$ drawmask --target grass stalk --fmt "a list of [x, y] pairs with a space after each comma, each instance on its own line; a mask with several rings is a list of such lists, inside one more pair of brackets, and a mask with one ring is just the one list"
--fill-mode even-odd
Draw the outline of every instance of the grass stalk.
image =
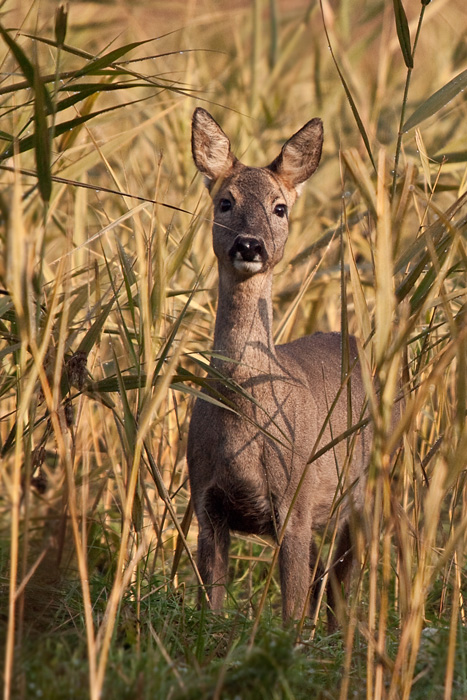
[[[413, 65], [407, 68], [407, 72], [401, 106], [399, 126], [397, 137], [397, 141], [395, 149], [393, 179], [391, 193], [391, 199], [394, 200], [397, 184], [399, 162], [402, 148], [403, 130], [403, 126], [405, 122], [405, 117], [413, 69]], [[411, 52], [412, 64], [414, 60], [422, 25], [423, 20], [426, 8], [426, 4], [422, 1], [421, 8], [414, 40], [413, 47]]]
[[[11, 693], [11, 689], [13, 673], [15, 648], [16, 606], [16, 595], [19, 554], [19, 533], [21, 489], [22, 441], [24, 424], [23, 420], [17, 420], [16, 429], [16, 444], [12, 477], [10, 484], [11, 521], [10, 534], [9, 594], [8, 618], [5, 653], [4, 680], [4, 700], [9, 700]], [[25, 353], [22, 347], [20, 367], [24, 366]]]
[[452, 692], [454, 676], [455, 657], [457, 632], [459, 621], [459, 605], [461, 593], [459, 585], [460, 582], [458, 572], [458, 560], [455, 551], [453, 559], [453, 582], [452, 603], [450, 624], [449, 633], [449, 643], [446, 664], [446, 669], [444, 693], [444, 700], [450, 700], [452, 696]]
[[262, 22], [263, 0], [253, 0], [252, 6], [253, 20], [253, 38], [251, 58], [251, 82], [250, 105], [250, 110], [253, 114], [257, 109], [258, 95], [259, 72], [260, 68], [259, 64], [261, 59], [262, 47]]

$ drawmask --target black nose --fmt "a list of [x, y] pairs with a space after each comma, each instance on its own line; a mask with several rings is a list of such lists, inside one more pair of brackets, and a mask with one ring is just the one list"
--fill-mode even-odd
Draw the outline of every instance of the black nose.
[[235, 241], [230, 252], [230, 257], [239, 257], [246, 262], [250, 262], [262, 260], [264, 251], [263, 244], [258, 239], [250, 237], [238, 237]]

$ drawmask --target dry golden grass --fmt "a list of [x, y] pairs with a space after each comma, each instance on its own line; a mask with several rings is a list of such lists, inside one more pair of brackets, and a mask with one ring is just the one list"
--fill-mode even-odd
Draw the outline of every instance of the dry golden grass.
[[[15, 45], [0, 38], [1, 182], [0, 375], [0, 557], [5, 699], [50, 692], [50, 697], [150, 697], [236, 697], [270, 697], [465, 698], [467, 691], [465, 620], [466, 568], [466, 281], [467, 173], [465, 80], [467, 11], [463, 0], [438, 0], [425, 8], [405, 105], [407, 74], [391, 3], [375, 6], [362, 2], [238, 2], [71, 3], [64, 48], [28, 36], [54, 41], [55, 2], [3, 3], [2, 25]], [[319, 621], [316, 634], [305, 625], [301, 658], [281, 636], [276, 619], [278, 588], [273, 570], [265, 603], [270, 632], [260, 626], [261, 598], [273, 551], [269, 543], [240, 537], [235, 545], [228, 617], [217, 621], [194, 611], [196, 526], [191, 518], [184, 451], [192, 397], [210, 347], [216, 303], [216, 269], [210, 241], [210, 206], [190, 154], [190, 118], [195, 104], [206, 105], [231, 136], [235, 152], [252, 165], [269, 163], [284, 139], [313, 116], [322, 116], [326, 130], [322, 165], [295, 207], [289, 243], [275, 279], [276, 336], [283, 341], [317, 330], [339, 330], [343, 324], [359, 337], [375, 434], [369, 481], [369, 507], [358, 534], [361, 563], [343, 619], [342, 639], [325, 640]], [[402, 137], [394, 190], [393, 173], [402, 108], [407, 120], [425, 100], [459, 74], [460, 93]], [[405, 402], [396, 427], [389, 420], [402, 372]], [[406, 4], [412, 47], [422, 4]], [[342, 80], [354, 102], [360, 125], [351, 110]], [[127, 666], [116, 674], [124, 646]], [[375, 374], [382, 392], [372, 393]]]

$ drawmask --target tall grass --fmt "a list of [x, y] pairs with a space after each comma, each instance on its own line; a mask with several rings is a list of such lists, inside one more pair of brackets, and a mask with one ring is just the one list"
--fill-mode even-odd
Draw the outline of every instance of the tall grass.
[[[157, 5], [72, 3], [68, 12], [45, 0], [2, 7], [0, 110], [1, 223], [0, 314], [0, 586], [4, 697], [351, 698], [465, 698], [467, 694], [466, 609], [466, 269], [467, 187], [466, 112], [467, 12], [461, 0], [400, 4], [273, 2]], [[337, 636], [324, 634], [324, 600], [314, 628], [306, 619], [292, 633], [280, 630], [278, 584], [271, 543], [252, 537], [235, 538], [225, 617], [196, 609], [196, 524], [192, 517], [184, 454], [192, 397], [200, 391], [209, 358], [215, 309], [216, 279], [207, 196], [190, 160], [190, 117], [195, 104], [207, 105], [231, 136], [236, 153], [251, 165], [270, 162], [283, 140], [315, 114], [323, 117], [326, 146], [321, 166], [295, 207], [288, 248], [275, 280], [276, 337], [282, 342], [316, 330], [348, 330], [357, 335], [374, 433], [368, 484], [368, 506], [356, 531], [359, 562]], [[326, 559], [334, 537], [330, 530], [320, 544]]]

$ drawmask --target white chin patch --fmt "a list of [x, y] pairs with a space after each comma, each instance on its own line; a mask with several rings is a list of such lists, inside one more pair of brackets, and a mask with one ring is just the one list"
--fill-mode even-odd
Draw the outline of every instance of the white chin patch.
[[236, 270], [244, 274], [248, 274], [250, 275], [255, 274], [261, 271], [263, 267], [263, 263], [260, 261], [245, 261], [241, 259], [234, 259], [233, 264]]

